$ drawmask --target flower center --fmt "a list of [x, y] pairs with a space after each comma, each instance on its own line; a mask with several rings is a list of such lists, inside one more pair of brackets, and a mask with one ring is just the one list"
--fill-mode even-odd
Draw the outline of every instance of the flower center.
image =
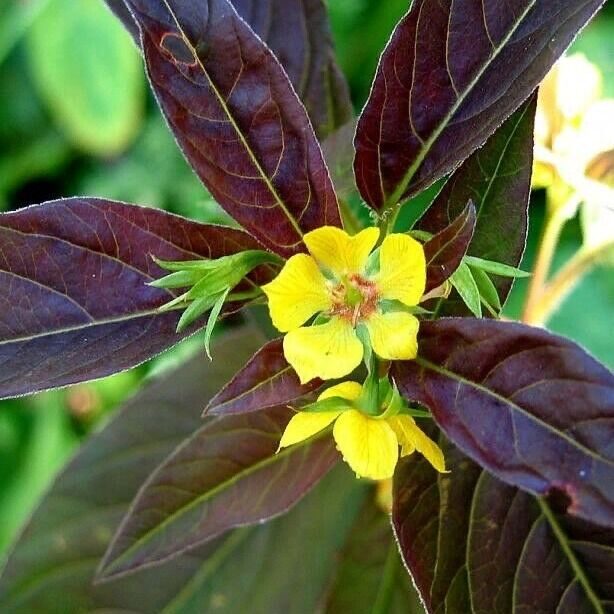
[[379, 299], [376, 283], [357, 274], [351, 274], [346, 276], [336, 285], [331, 289], [333, 305], [329, 314], [338, 316], [350, 321], [354, 326], [361, 320], [365, 319], [375, 311]]

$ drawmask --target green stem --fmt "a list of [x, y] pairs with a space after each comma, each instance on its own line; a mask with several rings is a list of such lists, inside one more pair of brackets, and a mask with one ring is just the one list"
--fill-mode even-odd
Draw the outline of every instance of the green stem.
[[552, 314], [582, 278], [601, 258], [614, 249], [614, 242], [610, 242], [591, 249], [579, 250], [543, 289], [540, 299], [533, 309], [531, 315], [532, 323], [538, 325], [545, 324]]
[[391, 597], [397, 571], [398, 559], [398, 553], [396, 544], [393, 540], [389, 548], [384, 566], [382, 577], [372, 610], [372, 614], [384, 614], [389, 613]]

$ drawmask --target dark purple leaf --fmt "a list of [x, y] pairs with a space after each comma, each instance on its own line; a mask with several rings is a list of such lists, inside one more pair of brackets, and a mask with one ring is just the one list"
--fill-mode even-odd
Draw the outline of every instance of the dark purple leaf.
[[[203, 403], [260, 344], [260, 335], [238, 330], [217, 344], [214, 364], [198, 357], [150, 385], [125, 406], [102, 431], [92, 436], [54, 483], [9, 556], [0, 581], [0, 612], [78, 612], [111, 611], [176, 614], [212, 610], [230, 613], [248, 610], [255, 613], [286, 612], [293, 614], [316, 610], [336, 565], [337, 554], [364, 498], [365, 488], [342, 465], [332, 471], [309, 495], [286, 515], [263, 526], [238, 529], [166, 564], [93, 586], [93, 576], [99, 560], [140, 484], [180, 441], [202, 425], [200, 411]], [[264, 567], [254, 567], [254, 561], [266, 562]]]
[[137, 365], [180, 341], [182, 337], [174, 333], [181, 312], [158, 313], [158, 308], [175, 296], [168, 291], [149, 287], [147, 283], [165, 274], [152, 260], [152, 254], [167, 261], [219, 256], [259, 247], [258, 243], [243, 231], [193, 222], [158, 210], [91, 198], [74, 198], [51, 202], [0, 215], [0, 397], [9, 397], [105, 376]]
[[317, 134], [323, 138], [335, 129], [349, 121], [353, 113], [348, 86], [336, 61], [327, 10], [323, 0], [231, 0], [237, 11], [266, 43], [280, 61], [298, 94], [305, 105]]
[[[612, 571], [614, 532], [555, 512], [553, 503], [505, 484], [484, 471], [449, 444], [443, 443], [450, 474], [438, 474], [422, 459], [409, 457], [401, 462], [395, 475], [393, 522], [403, 557], [420, 589], [428, 612], [472, 612], [476, 614], [497, 614], [547, 612], [572, 613], [609, 611], [614, 599], [614, 578]], [[414, 537], [423, 530], [433, 535], [437, 546], [437, 560], [430, 545]], [[440, 503], [440, 511], [423, 524], [423, 509]]]
[[305, 110], [281, 66], [269, 49], [239, 16], [227, 0], [211, 0], [207, 3], [170, 1], [162, 3], [151, 0], [127, 0], [141, 29], [145, 57], [152, 86], [164, 113], [185, 155], [202, 181], [222, 206], [241, 224], [265, 245], [285, 257], [304, 249], [302, 238], [304, 233], [324, 225], [341, 225], [337, 201], [321, 151]]
[[[417, 224], [419, 228], [434, 233], [442, 230], [463, 211], [468, 199], [474, 199], [477, 215], [474, 235], [468, 250], [469, 255], [499, 262], [516, 267], [520, 264], [526, 241], [528, 218], [527, 213], [530, 190], [533, 154], [533, 132], [536, 98], [535, 95], [514, 113], [488, 140], [485, 145], [464, 162], [451, 177], [426, 213]], [[494, 276], [493, 280], [503, 304], [511, 288], [513, 279]], [[450, 315], [469, 315], [467, 307], [459, 300], [456, 304], [440, 312]]]
[[424, 250], [426, 259], [427, 271], [426, 290], [427, 292], [439, 286], [449, 278], [459, 266], [466, 253], [474, 232], [476, 217], [475, 205], [470, 200], [457, 217], [424, 244]]
[[504, 481], [533, 493], [563, 497], [570, 514], [605, 526], [614, 526], [614, 375], [574, 343], [543, 330], [509, 322], [456, 318], [421, 323], [419, 338], [419, 357], [414, 361], [394, 363], [394, 377], [403, 395], [430, 407], [435, 419], [449, 438], [465, 453], [489, 471]]
[[100, 566], [100, 577], [110, 577], [163, 561], [195, 547], [235, 527], [259, 523], [284, 513], [306, 494], [334, 465], [339, 457], [329, 433], [302, 445], [296, 445], [276, 453], [281, 435], [293, 413], [288, 407], [278, 407], [250, 414], [212, 418], [174, 451], [145, 482], [121, 525]]
[[[230, 0], [239, 14], [271, 49], [283, 66], [299, 96], [305, 105], [314, 128], [320, 138], [324, 138], [331, 132], [351, 119], [353, 111], [347, 83], [335, 59], [334, 47], [326, 8], [322, 0]], [[105, 0], [109, 6], [140, 46], [138, 27], [123, 0]]]
[[301, 385], [297, 375], [285, 359], [282, 344], [282, 339], [277, 339], [269, 342], [254, 355], [249, 361], [211, 400], [207, 406], [204, 414], [222, 415], [246, 413], [280, 405], [285, 405], [317, 389], [323, 383], [317, 379], [305, 385]]
[[359, 121], [357, 133], [355, 170], [359, 188], [366, 201], [378, 209], [387, 208], [420, 191], [451, 171], [481, 145], [512, 112], [529, 96], [576, 35], [601, 5], [604, 0], [511, 0], [505, 3], [494, 0], [416, 0], [407, 15], [401, 20], [381, 58], [371, 95]]
[[403, 614], [420, 611], [419, 599], [401, 562], [397, 546], [391, 529], [389, 516], [376, 506], [373, 491], [365, 503], [349, 535], [346, 543], [340, 555], [336, 574], [323, 610], [327, 614], [371, 614], [375, 611], [390, 614]]

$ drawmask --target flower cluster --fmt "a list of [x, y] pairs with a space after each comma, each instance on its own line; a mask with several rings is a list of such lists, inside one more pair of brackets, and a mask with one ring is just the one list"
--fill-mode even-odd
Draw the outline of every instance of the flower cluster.
[[[334, 379], [348, 375], [362, 362], [365, 343], [381, 358], [387, 360], [404, 360], [416, 358], [418, 321], [410, 309], [417, 305], [425, 290], [426, 269], [423, 246], [409, 235], [389, 234], [375, 252], [380, 233], [377, 228], [366, 228], [353, 237], [336, 227], [322, 227], [305, 235], [304, 241], [310, 253], [291, 256], [276, 279], [262, 288], [268, 298], [271, 317], [276, 329], [285, 333], [284, 354], [303, 383], [315, 378]], [[308, 326], [304, 325], [315, 316], [315, 320]]]

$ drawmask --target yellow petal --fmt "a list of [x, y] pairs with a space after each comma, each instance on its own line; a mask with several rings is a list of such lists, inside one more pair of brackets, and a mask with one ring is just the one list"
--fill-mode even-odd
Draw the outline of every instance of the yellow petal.
[[372, 419], [356, 410], [348, 410], [341, 414], [335, 423], [333, 432], [336, 443], [345, 460], [357, 475], [375, 480], [386, 479], [392, 477], [398, 458], [398, 443], [395, 433], [385, 420]]
[[417, 305], [425, 290], [426, 278], [426, 266], [424, 252], [422, 245], [410, 236], [402, 234], [391, 234], [384, 239], [380, 251], [380, 270], [375, 279], [382, 299], [398, 300], [406, 305], [411, 306]]
[[419, 326], [419, 320], [411, 314], [404, 312], [390, 312], [386, 313], [374, 312], [366, 321], [372, 347], [376, 354], [380, 357], [387, 360], [407, 360], [414, 359], [417, 354], [417, 334]]
[[262, 287], [268, 299], [270, 313], [273, 324], [279, 331], [284, 332], [298, 328], [317, 312], [324, 311], [330, 308], [331, 302], [325, 279], [313, 258], [305, 254], [298, 254], [291, 257], [286, 263], [277, 277], [271, 282]]
[[414, 449], [421, 453], [438, 472], [446, 472], [444, 455], [440, 447], [423, 432], [416, 424], [411, 416], [403, 415], [388, 418], [386, 421], [394, 431], [402, 448], [401, 456], [405, 456], [412, 453]]
[[301, 442], [311, 437], [325, 428], [334, 421], [341, 412], [334, 411], [332, 412], [300, 412], [294, 415], [286, 427], [279, 444], [279, 449]]
[[283, 345], [285, 357], [297, 373], [302, 384], [317, 377], [324, 379], [333, 379], [340, 378], [352, 372], [361, 362], [363, 355], [363, 347], [350, 323], [339, 318], [333, 318], [328, 322], [321, 325], [300, 328], [290, 332], [285, 336]]
[[335, 385], [327, 389], [320, 394], [318, 398], [318, 401], [324, 400], [328, 398], [337, 397], [343, 398], [352, 401], [358, 399], [362, 392], [362, 387], [359, 383], [352, 381], [347, 381]]
[[367, 228], [361, 231], [356, 236], [351, 236], [341, 229], [336, 227], [325, 226], [310, 232], [304, 236], [304, 241], [309, 251], [320, 265], [339, 276], [349, 273], [359, 273], [363, 271], [369, 255], [375, 246], [379, 237], [379, 229], [374, 227]]

